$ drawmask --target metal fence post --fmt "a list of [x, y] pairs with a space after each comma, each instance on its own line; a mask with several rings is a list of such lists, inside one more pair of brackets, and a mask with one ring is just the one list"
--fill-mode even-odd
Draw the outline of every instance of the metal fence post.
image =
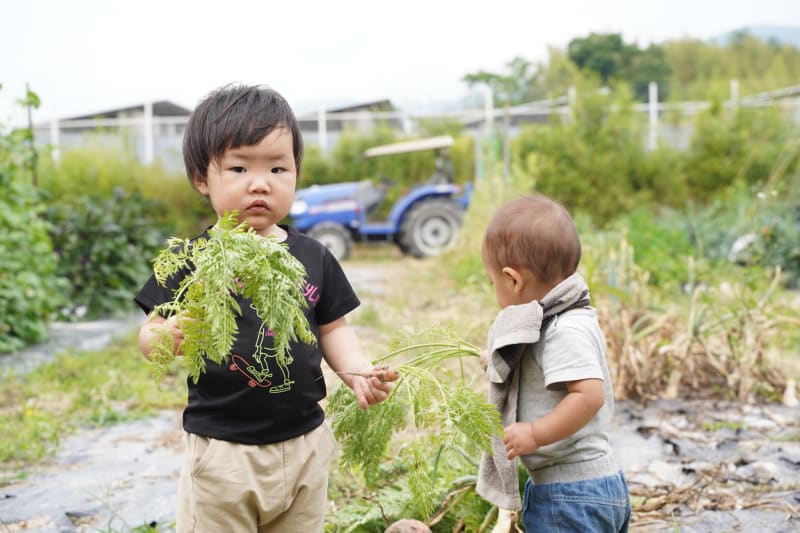
[[658, 139], [659, 113], [658, 90], [658, 86], [656, 82], [649, 82], [648, 100], [649, 120], [649, 138], [648, 147], [651, 151], [657, 149]]
[[572, 85], [567, 88], [567, 98], [568, 116], [570, 120], [574, 120], [576, 116], [575, 109], [577, 102], [577, 91], [576, 86]]
[[54, 118], [50, 124], [50, 135], [51, 155], [52, 159], [55, 163], [59, 163], [61, 154], [60, 145], [60, 126], [58, 118]]
[[327, 154], [327, 122], [326, 111], [324, 106], [320, 105], [317, 116], [318, 128], [318, 143], [320, 151], [323, 155]]
[[144, 164], [152, 164], [154, 157], [154, 141], [153, 137], [154, 133], [153, 122], [153, 108], [151, 100], [144, 103], [143, 127], [144, 143]]
[[730, 97], [733, 109], [734, 108], [738, 107], [739, 101], [739, 83], [737, 79], [730, 79]]

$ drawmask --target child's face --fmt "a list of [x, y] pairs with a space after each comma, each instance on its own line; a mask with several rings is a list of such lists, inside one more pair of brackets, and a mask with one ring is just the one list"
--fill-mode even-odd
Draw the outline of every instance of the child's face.
[[486, 259], [485, 252], [482, 255], [483, 262], [486, 273], [494, 289], [496, 300], [499, 306], [503, 308], [517, 303], [517, 296], [514, 292], [514, 279], [495, 267]]
[[515, 304], [516, 302], [515, 296], [513, 292], [513, 284], [510, 284], [511, 280], [501, 272], [491, 267], [486, 267], [486, 272], [494, 289], [497, 303], [502, 308]]
[[482, 251], [482, 258], [485, 270], [494, 289], [497, 302], [500, 307], [504, 308], [510, 305], [518, 305], [528, 303], [535, 300], [541, 300], [556, 284], [542, 284], [530, 270], [523, 268], [504, 267], [500, 269], [494, 266], [492, 262], [487, 260], [485, 247]]
[[221, 217], [227, 212], [238, 210], [240, 222], [246, 221], [260, 235], [276, 234], [282, 236], [283, 232], [275, 225], [287, 215], [293, 202], [297, 178], [297, 172], [293, 151], [293, 139], [290, 131], [285, 128], [276, 128], [255, 145], [227, 149], [219, 161], [213, 161], [209, 164], [207, 180], [203, 183], [195, 177], [194, 182], [198, 190], [209, 198], [216, 213]]

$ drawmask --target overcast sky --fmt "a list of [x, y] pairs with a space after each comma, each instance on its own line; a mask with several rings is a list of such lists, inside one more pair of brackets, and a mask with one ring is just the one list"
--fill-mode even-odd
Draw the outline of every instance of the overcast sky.
[[800, 26], [800, 0], [482, 0], [406, 0], [390, 2], [371, 0], [209, 0], [0, 0], [0, 123], [18, 123], [25, 114], [12, 103], [24, 94], [26, 81], [42, 100], [42, 107], [34, 113], [35, 122], [90, 113], [137, 104], [147, 100], [169, 100], [190, 108], [211, 89], [230, 82], [267, 83], [282, 93], [298, 111], [388, 98], [401, 108], [414, 109], [462, 99], [470, 91], [460, 78], [479, 69], [502, 72], [506, 63], [517, 55], [533, 61], [545, 59], [548, 45], [563, 47], [572, 39], [593, 32], [621, 32], [626, 40], [643, 44], [684, 37], [709, 38], [740, 27], [754, 25]]

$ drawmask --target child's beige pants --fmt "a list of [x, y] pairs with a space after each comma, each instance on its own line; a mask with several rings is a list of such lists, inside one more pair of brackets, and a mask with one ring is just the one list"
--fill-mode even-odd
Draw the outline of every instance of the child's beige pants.
[[243, 445], [186, 433], [184, 461], [180, 477], [176, 523], [177, 533], [194, 532], [222, 533], [285, 532], [323, 532], [326, 506], [329, 465], [337, 446], [327, 422], [310, 432], [297, 438], [274, 444], [262, 445]]

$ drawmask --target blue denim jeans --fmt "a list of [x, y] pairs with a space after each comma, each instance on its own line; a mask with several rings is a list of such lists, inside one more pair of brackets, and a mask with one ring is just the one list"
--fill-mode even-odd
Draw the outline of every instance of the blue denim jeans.
[[559, 532], [600, 533], [627, 532], [631, 513], [631, 506], [627, 485], [622, 470], [615, 475], [583, 481], [564, 483], [552, 483], [537, 485], [528, 479], [525, 486], [522, 520], [527, 533], [536, 532], [554, 533]]

